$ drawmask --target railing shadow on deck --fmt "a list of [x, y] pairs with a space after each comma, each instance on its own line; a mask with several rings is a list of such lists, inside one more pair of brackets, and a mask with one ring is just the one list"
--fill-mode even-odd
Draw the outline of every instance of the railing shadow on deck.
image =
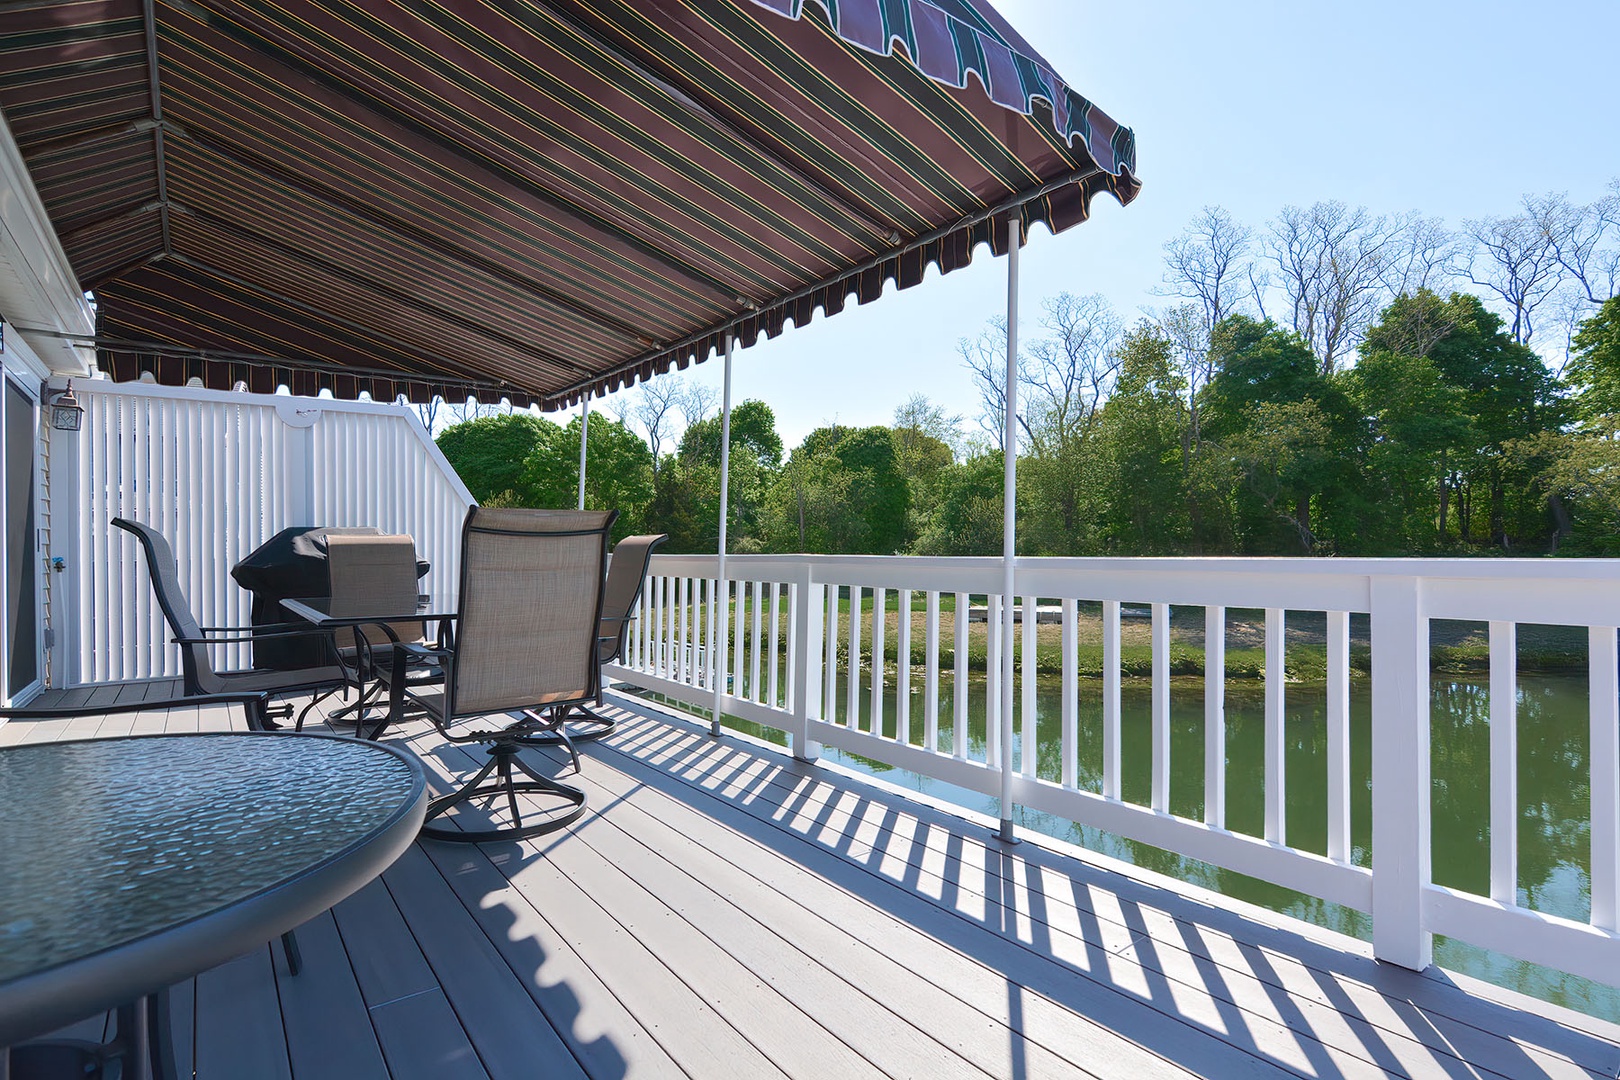
[[[518, 844], [467, 845], [420, 841], [382, 879], [403, 909], [406, 894], [416, 897], [417, 919], [430, 918], [431, 905], [459, 904], [483, 935], [418, 933], [416, 938], [491, 1075], [521, 1075], [531, 1068], [543, 1068], [545, 1075], [584, 1075], [596, 1080], [620, 1080], [629, 1074], [629, 1063], [612, 1031], [581, 1022], [585, 1012], [584, 993], [567, 977], [557, 977], [556, 964], [567, 940], [535, 924], [546, 913], [527, 899], [507, 871], [526, 854]], [[431, 747], [418, 747], [418, 753], [443, 761], [449, 769], [466, 769], [465, 748], [441, 742]], [[550, 1030], [540, 1030], [504, 975], [508, 973], [543, 1016]], [[556, 1054], [567, 1054], [577, 1062], [577, 1070], [564, 1066]], [[456, 916], [453, 910], [440, 926], [450, 925]]]
[[1025, 1052], [1020, 1029], [1023, 990], [1040, 995], [1187, 1069], [1202, 1072], [1211, 1067], [1198, 1048], [1213, 1038], [1284, 1069], [1339, 1076], [1347, 1054], [1388, 1072], [1448, 1075], [1477, 1076], [1473, 1063], [1508, 1076], [1545, 1076], [1547, 1059], [1565, 1058], [1612, 1077], [1620, 1066], [1620, 1046], [1550, 1017], [1468, 994], [1441, 974], [1411, 972], [1329, 944], [1326, 933], [1298, 932], [1070, 857], [1035, 842], [1004, 847], [987, 827], [980, 840], [973, 824], [895, 792], [734, 739], [716, 742], [694, 726], [621, 708], [621, 732], [597, 750], [645, 786], [711, 817], [717, 801], [743, 811], [724, 822], [770, 850], [891, 916], [941, 940], [1006, 979], [1014, 1066]]

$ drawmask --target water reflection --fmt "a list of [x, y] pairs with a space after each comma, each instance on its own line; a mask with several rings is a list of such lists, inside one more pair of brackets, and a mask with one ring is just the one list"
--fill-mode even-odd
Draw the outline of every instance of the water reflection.
[[[1590, 913], [1587, 683], [1581, 676], [1525, 676], [1519, 681], [1519, 902], [1536, 910], [1584, 921]], [[1489, 680], [1448, 677], [1434, 680], [1432, 697], [1433, 877], [1437, 883], [1482, 894], [1489, 893]], [[1371, 938], [1371, 920], [1365, 914], [1061, 818], [1019, 808], [1018, 824], [1145, 868], [1358, 937]], [[1322, 684], [1301, 684], [1286, 688], [1286, 834], [1292, 846], [1325, 855], [1327, 832], [1326, 690]], [[1440, 966], [1620, 1022], [1620, 991], [1440, 937], [1434, 951]], [[1263, 835], [1264, 689], [1257, 683], [1227, 683], [1227, 826], [1249, 835]], [[1171, 810], [1200, 821], [1204, 802], [1204, 681], [1177, 679], [1171, 689]], [[1351, 861], [1371, 864], [1370, 685], [1358, 680], [1351, 688]], [[1125, 800], [1147, 806], [1151, 782], [1151, 690], [1142, 683], [1128, 683], [1122, 691], [1121, 788]], [[1102, 699], [1100, 682], [1082, 679], [1078, 691], [1077, 786], [1097, 793], [1102, 788]], [[1062, 779], [1061, 683], [1053, 678], [1036, 685], [1037, 774], [1056, 783]], [[997, 817], [996, 799], [830, 748], [826, 758]], [[965, 736], [969, 758], [986, 759], [986, 682], [968, 680]], [[955, 747], [955, 684], [942, 672], [939, 689], [938, 746], [949, 754]], [[925, 723], [922, 678], [912, 677], [908, 727], [910, 742], [922, 746]], [[869, 673], [863, 671], [853, 710], [860, 730], [873, 730]], [[897, 693], [890, 675], [877, 725], [886, 737], [896, 734]], [[848, 684], [841, 679], [832, 703], [839, 722], [849, 722]], [[780, 743], [781, 733], [729, 719], [731, 726]], [[1022, 733], [1018, 733], [1013, 751], [1022, 754]]]

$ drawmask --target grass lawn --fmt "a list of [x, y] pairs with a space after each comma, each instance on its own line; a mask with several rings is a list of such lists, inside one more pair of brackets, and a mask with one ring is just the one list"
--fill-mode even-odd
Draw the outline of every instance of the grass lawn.
[[[1584, 627], [1525, 625], [1518, 627], [1519, 668], [1523, 671], [1585, 670], [1588, 635]], [[1431, 669], [1437, 673], [1476, 673], [1489, 671], [1487, 624], [1436, 620], [1431, 622]], [[1323, 612], [1288, 612], [1285, 621], [1285, 668], [1291, 681], [1316, 681], [1326, 678], [1326, 619]], [[1264, 611], [1230, 608], [1226, 612], [1226, 674], [1229, 679], [1261, 679], [1264, 672]], [[1204, 609], [1172, 606], [1170, 671], [1173, 676], [1204, 675]], [[1101, 678], [1103, 669], [1101, 602], [1082, 602], [1077, 612], [1076, 661], [1080, 677]], [[1127, 617], [1121, 620], [1121, 667], [1126, 677], [1152, 677], [1151, 619]], [[1062, 627], [1056, 622], [1037, 625], [1037, 671], [1044, 675], [1060, 675]], [[912, 592], [910, 665], [921, 667], [926, 661], [926, 595]], [[947, 672], [953, 667], [956, 647], [954, 628], [955, 595], [940, 596], [940, 666]], [[1351, 616], [1351, 665], [1353, 675], [1365, 676], [1371, 671], [1367, 616]], [[898, 663], [899, 590], [885, 590], [885, 666]], [[989, 626], [970, 622], [965, 644], [969, 670], [982, 674], [987, 660]], [[868, 591], [862, 602], [862, 653], [870, 658], [874, 598]], [[847, 655], [849, 603], [847, 596], [839, 598], [839, 652]], [[781, 640], [785, 643], [788, 627], [785, 601], [781, 612]], [[1023, 631], [1018, 627], [1018, 653], [1021, 657]], [[975, 608], [983, 605], [982, 595], [972, 598]]]

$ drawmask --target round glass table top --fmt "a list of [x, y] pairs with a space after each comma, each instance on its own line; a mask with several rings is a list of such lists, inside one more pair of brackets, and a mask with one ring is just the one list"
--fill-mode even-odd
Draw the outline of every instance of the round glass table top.
[[386, 832], [413, 835], [425, 784], [419, 764], [393, 748], [344, 738], [270, 733], [223, 733], [135, 737], [26, 745], [0, 749], [0, 987], [233, 909], [352, 855]]

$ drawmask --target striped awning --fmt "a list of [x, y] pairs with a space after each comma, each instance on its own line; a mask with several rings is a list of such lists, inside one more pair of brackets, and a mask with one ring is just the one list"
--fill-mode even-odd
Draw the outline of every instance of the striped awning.
[[1014, 212], [1057, 231], [1081, 221], [1099, 189], [1126, 203], [1137, 193], [1132, 135], [1074, 92], [984, 0], [408, 0], [288, 0], [272, 5], [216, 0], [13, 0], [0, 4], [0, 103], [81, 282], [96, 295], [101, 366], [122, 380], [150, 370], [159, 380], [354, 396], [501, 400], [554, 407], [708, 358], [733, 331], [742, 345], [897, 287], [966, 265], [979, 242], [1005, 248], [995, 220]]

